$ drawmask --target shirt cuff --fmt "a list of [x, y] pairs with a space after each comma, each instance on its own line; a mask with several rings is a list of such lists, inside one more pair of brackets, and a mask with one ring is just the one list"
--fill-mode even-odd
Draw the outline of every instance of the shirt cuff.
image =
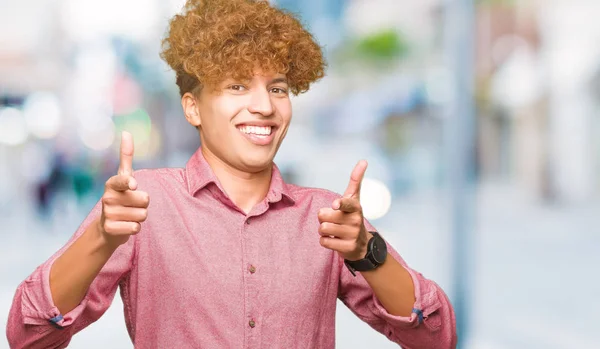
[[399, 316], [390, 314], [373, 293], [373, 312], [379, 317], [387, 322], [391, 326], [395, 328], [411, 328], [416, 327], [425, 322], [430, 315], [440, 308], [441, 305], [438, 299], [436, 286], [431, 287], [431, 285], [412, 269], [405, 267], [411, 276], [413, 282], [415, 294], [415, 302], [410, 316]]
[[58, 328], [62, 328], [71, 325], [83, 312], [87, 303], [87, 297], [75, 308], [66, 314], [60, 314], [60, 312], [53, 302], [49, 282], [50, 272], [54, 259], [41, 266], [39, 270], [35, 273], [22, 284], [21, 303], [23, 317], [25, 324], [34, 325], [52, 325]]

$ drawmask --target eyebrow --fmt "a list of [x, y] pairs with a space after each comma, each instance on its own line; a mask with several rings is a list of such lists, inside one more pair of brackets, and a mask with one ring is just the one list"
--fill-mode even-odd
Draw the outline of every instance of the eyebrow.
[[280, 78], [276, 78], [271, 81], [270, 84], [283, 83], [288, 84], [288, 79], [285, 77], [278, 77]]

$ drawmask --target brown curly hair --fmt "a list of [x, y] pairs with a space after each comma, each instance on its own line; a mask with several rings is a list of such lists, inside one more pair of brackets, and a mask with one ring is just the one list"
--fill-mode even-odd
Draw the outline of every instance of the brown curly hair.
[[161, 56], [176, 73], [179, 89], [182, 96], [187, 92], [196, 92], [199, 87], [208, 86], [216, 88], [220, 82], [229, 77], [236, 79], [250, 79], [258, 66], [262, 71], [281, 73], [287, 76], [290, 91], [295, 95], [308, 91], [310, 84], [324, 76], [325, 64], [321, 48], [315, 41], [312, 35], [304, 29], [300, 21], [291, 14], [273, 7], [265, 0], [188, 0], [182, 14], [176, 15], [170, 21], [168, 36], [163, 40]]

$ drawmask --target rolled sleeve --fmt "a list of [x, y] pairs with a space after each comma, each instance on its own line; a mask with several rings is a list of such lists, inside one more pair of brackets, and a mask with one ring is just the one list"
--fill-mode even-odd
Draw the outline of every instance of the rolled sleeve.
[[424, 323], [431, 329], [438, 328], [441, 322], [438, 316], [436, 320], [436, 311], [442, 306], [438, 296], [437, 287], [431, 287], [431, 281], [424, 279], [420, 274], [413, 270], [405, 267], [412, 278], [415, 291], [415, 302], [413, 306], [412, 312], [410, 317], [398, 316], [390, 314], [384, 307], [375, 295], [372, 296], [372, 311], [378, 317], [384, 320], [391, 326], [399, 329], [416, 327]]
[[[388, 252], [395, 259], [410, 273], [413, 282], [415, 301], [412, 307], [412, 312], [410, 316], [398, 316], [390, 314], [377, 298], [369, 285], [362, 275], [353, 276], [340, 258], [340, 282], [339, 297], [346, 306], [362, 320], [394, 342], [406, 349], [446, 349], [455, 348], [457, 343], [455, 315], [449, 300], [443, 290], [434, 282], [426, 278], [420, 273], [410, 268], [393, 247], [388, 244]], [[366, 222], [367, 228], [373, 232], [371, 225]]]
[[7, 338], [11, 348], [63, 348], [67, 346], [73, 335], [98, 319], [109, 308], [117, 289], [119, 280], [128, 273], [132, 265], [135, 238], [131, 239], [116, 250], [91, 284], [80, 304], [66, 314], [62, 314], [53, 302], [50, 286], [50, 272], [53, 264], [72, 243], [83, 234], [91, 222], [99, 216], [102, 203], [98, 203], [66, 245], [41, 265], [19, 285], [15, 294], [7, 323]]
[[53, 259], [43, 265], [22, 284], [21, 301], [21, 308], [24, 323], [28, 325], [45, 325], [50, 324], [58, 328], [62, 328], [71, 325], [83, 312], [86, 307], [87, 301], [87, 295], [78, 306], [66, 314], [61, 314], [55, 305], [52, 298], [49, 281], [51, 267], [55, 259]]

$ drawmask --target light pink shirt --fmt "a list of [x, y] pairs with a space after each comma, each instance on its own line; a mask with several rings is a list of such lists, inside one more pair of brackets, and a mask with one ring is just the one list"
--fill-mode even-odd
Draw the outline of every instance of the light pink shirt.
[[[53, 303], [49, 286], [49, 274], [52, 263], [100, 214], [100, 205], [96, 205], [66, 246], [37, 269], [18, 287], [8, 319], [7, 334], [11, 348], [65, 348], [73, 335], [98, 319], [106, 311], [119, 287], [123, 301], [127, 329], [136, 348], [322, 348], [335, 348], [335, 329], [336, 299], [340, 299], [361, 319], [393, 341], [407, 349], [454, 348], [456, 344], [454, 312], [444, 292], [434, 283], [408, 267], [395, 250], [389, 252], [408, 269], [414, 281], [416, 299], [412, 317], [391, 316], [379, 302], [362, 275], [353, 277], [337, 253], [322, 247], [319, 243], [317, 211], [329, 206], [338, 195], [325, 190], [301, 187], [284, 183], [278, 169], [274, 167], [270, 190], [266, 198], [248, 214], [243, 213], [226, 195], [199, 149], [183, 169], [140, 170], [134, 173], [140, 189], [150, 194], [149, 218], [142, 225], [142, 231], [118, 248], [94, 281], [81, 304], [69, 313], [61, 315]], [[374, 228], [366, 221], [368, 230]]]

